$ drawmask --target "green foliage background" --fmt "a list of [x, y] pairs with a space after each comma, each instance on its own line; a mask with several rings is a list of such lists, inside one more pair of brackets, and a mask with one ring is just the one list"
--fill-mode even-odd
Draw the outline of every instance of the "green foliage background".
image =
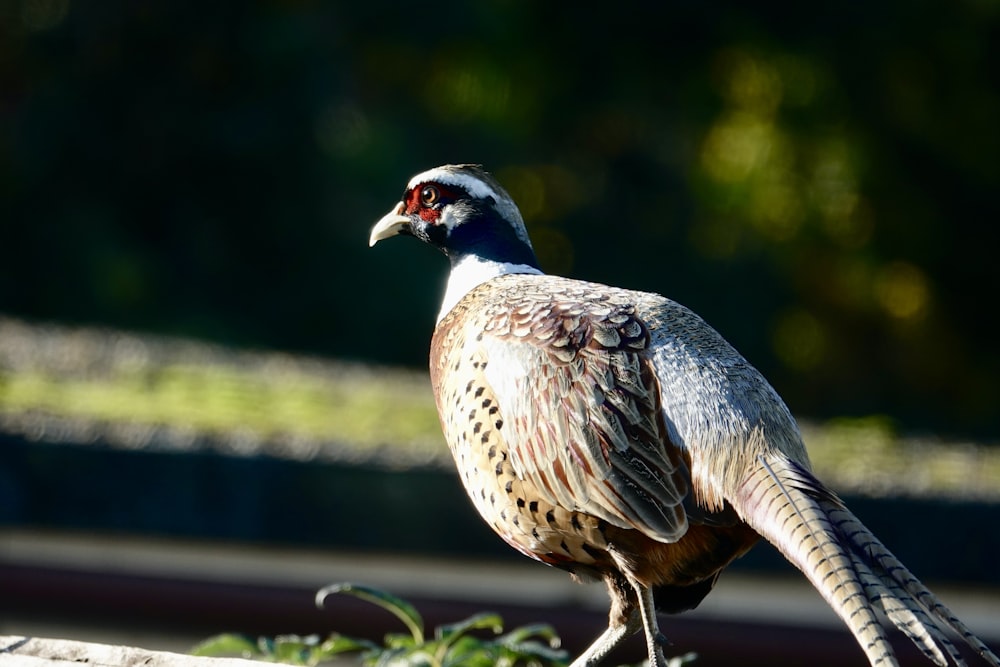
[[1000, 137], [1000, 3], [990, 0], [853, 3], [629, 2], [590, 8], [573, 3], [502, 0], [433, 3], [280, 1], [83, 3], [76, 0], [24, 0], [0, 3], [0, 312], [40, 320], [103, 324], [383, 363], [422, 367], [446, 267], [433, 252], [403, 240], [367, 250], [367, 228], [395, 202], [410, 174], [447, 161], [476, 161], [494, 171], [519, 201], [548, 270], [664, 293], [698, 310], [767, 374], [797, 414], [819, 417], [887, 413], [908, 428], [995, 436], [1000, 358], [994, 340]]

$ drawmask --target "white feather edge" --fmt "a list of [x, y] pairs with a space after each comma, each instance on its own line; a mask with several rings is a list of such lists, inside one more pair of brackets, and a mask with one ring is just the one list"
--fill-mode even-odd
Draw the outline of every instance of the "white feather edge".
[[445, 167], [437, 167], [415, 175], [408, 183], [407, 190], [411, 190], [422, 183], [437, 183], [460, 187], [474, 197], [484, 199], [488, 197], [499, 199], [498, 194], [482, 180], [473, 176], [457, 172]]

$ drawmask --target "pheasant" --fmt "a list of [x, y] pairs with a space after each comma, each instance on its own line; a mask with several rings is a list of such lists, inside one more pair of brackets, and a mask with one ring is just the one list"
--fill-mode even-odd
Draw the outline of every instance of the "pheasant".
[[478, 165], [446, 165], [418, 174], [409, 181], [401, 201], [372, 228], [369, 245], [398, 234], [411, 235], [443, 251], [452, 266], [430, 348], [430, 374], [442, 428], [469, 497], [484, 520], [515, 550], [585, 581], [604, 581], [611, 599], [608, 628], [571, 664], [575, 667], [595, 666], [627, 636], [643, 631], [651, 666], [666, 666], [656, 611], [675, 613], [694, 608], [709, 593], [723, 569], [763, 537], [799, 568], [848, 626], [872, 665], [897, 665], [879, 613], [909, 637], [935, 665], [966, 664], [946, 632], [955, 633], [989, 665], [1000, 666], [999, 658], [897, 560], [813, 473], [797, 424], [776, 391], [724, 338], [692, 311], [663, 296], [549, 275], [541, 271], [517, 205], [497, 181]]

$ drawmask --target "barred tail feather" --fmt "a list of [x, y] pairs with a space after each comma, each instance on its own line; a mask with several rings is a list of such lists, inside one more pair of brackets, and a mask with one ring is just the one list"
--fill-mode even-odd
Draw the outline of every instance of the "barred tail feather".
[[850, 553], [837, 539], [835, 528], [818, 501], [817, 494], [825, 490], [807, 472], [787, 459], [760, 459], [761, 466], [742, 484], [736, 506], [744, 521], [771, 543], [793, 564], [798, 567], [850, 629], [874, 667], [898, 667], [893, 651], [857, 573]]
[[[854, 558], [870, 567], [879, 581], [892, 592], [897, 601], [901, 601], [917, 614], [939, 645], [948, 651], [956, 665], [964, 664], [956, 648], [944, 635], [940, 628], [947, 628], [956, 634], [990, 665], [1000, 667], [1000, 658], [994, 653], [945, 605], [910, 572], [851, 512], [838, 502], [832, 502], [824, 500], [821, 504], [845, 541], [850, 543]], [[889, 616], [903, 632], [909, 634], [906, 629]]]
[[894, 666], [898, 664], [875, 612], [879, 611], [920, 649], [929, 660], [942, 667], [950, 663], [962, 667], [965, 663], [960, 653], [945, 634], [944, 628], [953, 631], [975, 650], [989, 665], [1000, 667], [998, 657], [921, 583], [893, 555], [833, 494], [801, 466], [783, 457], [761, 458], [760, 466], [741, 487], [738, 510], [746, 522], [780, 550], [786, 558], [800, 569], [848, 626], [873, 666]]
[[948, 663], [942, 652], [942, 646], [956, 664], [961, 665], [963, 660], [953, 645], [930, 619], [921, 607], [913, 604], [906, 592], [899, 587], [894, 580], [885, 578], [875, 574], [868, 565], [856, 552], [852, 552], [853, 563], [868, 597], [896, 627], [902, 631], [935, 664], [945, 667]]

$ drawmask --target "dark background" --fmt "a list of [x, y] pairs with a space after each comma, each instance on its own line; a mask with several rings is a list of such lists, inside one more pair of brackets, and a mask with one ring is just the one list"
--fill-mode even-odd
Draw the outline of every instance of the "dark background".
[[520, 201], [545, 269], [569, 275], [661, 292], [695, 308], [762, 369], [801, 417], [890, 414], [903, 430], [993, 437], [998, 432], [996, 318], [998, 197], [1000, 193], [1000, 4], [986, 0], [849, 3], [637, 2], [594, 5], [507, 0], [422, 3], [274, 1], [223, 3], [3, 1], [0, 9], [0, 312], [38, 320], [101, 324], [391, 364], [422, 366], [446, 271], [444, 259], [406, 239], [367, 249], [368, 228], [395, 203], [410, 175], [446, 161], [481, 161]]

